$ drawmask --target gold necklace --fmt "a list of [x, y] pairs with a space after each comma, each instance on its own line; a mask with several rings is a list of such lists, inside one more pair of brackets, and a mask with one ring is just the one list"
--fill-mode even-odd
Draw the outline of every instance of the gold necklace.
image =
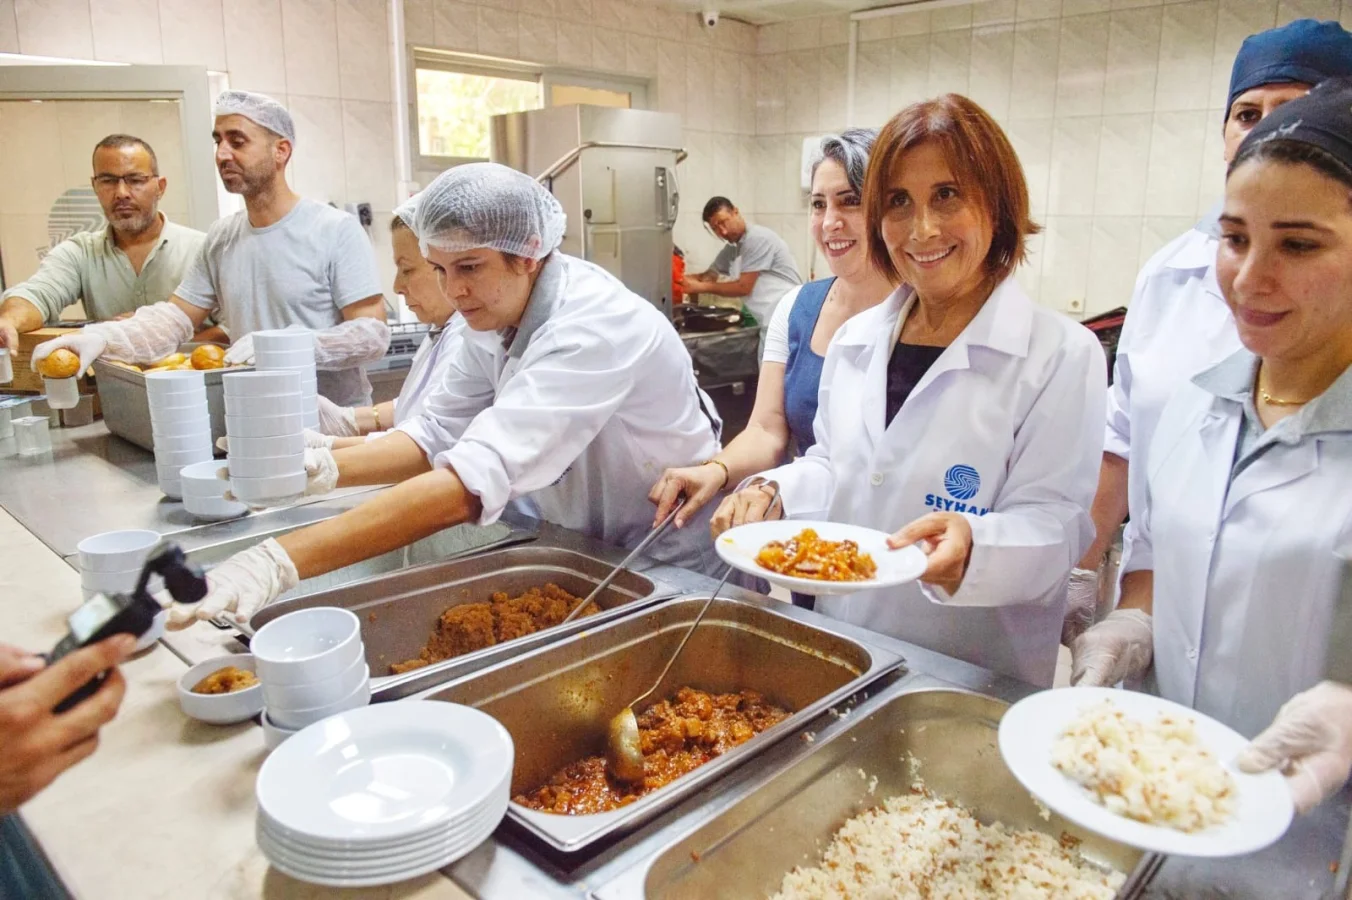
[[1259, 395], [1264, 403], [1273, 406], [1291, 407], [1292, 406], [1302, 406], [1309, 402], [1309, 399], [1296, 400], [1282, 399], [1273, 397], [1261, 384], [1262, 378], [1262, 368], [1260, 367], [1256, 381]]

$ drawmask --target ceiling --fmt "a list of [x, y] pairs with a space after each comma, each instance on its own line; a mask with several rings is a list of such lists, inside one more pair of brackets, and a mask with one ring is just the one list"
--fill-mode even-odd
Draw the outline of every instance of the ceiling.
[[922, 0], [841, 0], [655, 0], [646, 1], [666, 8], [694, 12], [712, 8], [718, 10], [721, 15], [756, 25], [811, 17], [833, 15], [887, 6], [902, 6]]

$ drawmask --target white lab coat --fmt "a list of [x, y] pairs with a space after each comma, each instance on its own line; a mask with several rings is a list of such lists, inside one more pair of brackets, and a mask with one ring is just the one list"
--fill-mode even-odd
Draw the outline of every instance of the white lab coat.
[[393, 424], [397, 425], [421, 413], [428, 398], [439, 386], [446, 361], [458, 354], [463, 343], [463, 333], [467, 328], [464, 318], [454, 314], [438, 336], [427, 335], [419, 346], [412, 361], [409, 372], [395, 401]]
[[[1128, 492], [1145, 484], [1144, 453], [1132, 454], [1132, 447], [1148, 449], [1164, 405], [1195, 375], [1235, 353], [1241, 346], [1233, 317], [1220, 292], [1214, 268], [1218, 243], [1214, 214], [1160, 249], [1140, 271], [1117, 347], [1113, 382], [1108, 392], [1105, 450], [1128, 460]], [[1136, 528], [1129, 521], [1124, 539], [1124, 566], [1131, 559]]]
[[[546, 261], [515, 336], [465, 330], [462, 351], [446, 362], [441, 385], [426, 402], [424, 413], [398, 426], [418, 443], [436, 467], [450, 467], [483, 505], [479, 525], [495, 522], [509, 502], [527, 496], [545, 520], [618, 546], [633, 548], [651, 528], [654, 511], [646, 496], [665, 468], [688, 465], [713, 456], [719, 450], [717, 414], [697, 386], [691, 359], [670, 321], [607, 272], [590, 263], [555, 252]], [[679, 532], [673, 529], [652, 545], [652, 556], [712, 574], [718, 564], [706, 529], [712, 505]]]
[[[1131, 515], [1138, 525], [1132, 569], [1153, 570], [1154, 681], [1161, 695], [1215, 717], [1251, 738], [1268, 725], [1286, 700], [1322, 679], [1331, 614], [1339, 592], [1343, 558], [1352, 556], [1352, 433], [1344, 408], [1343, 430], [1312, 433], [1295, 439], [1292, 416], [1269, 429], [1280, 440], [1230, 479], [1243, 412], [1241, 403], [1187, 382], [1164, 409], [1147, 456], [1148, 488], [1134, 494]], [[1251, 388], [1254, 357], [1243, 349], [1200, 380], [1224, 369]], [[1340, 387], [1345, 405], [1352, 399], [1352, 368], [1324, 396]]]
[[1036, 306], [1011, 278], [1000, 284], [975, 318], [926, 373], [889, 426], [884, 420], [888, 360], [915, 295], [900, 287], [885, 302], [846, 323], [831, 344], [823, 368], [814, 445], [805, 456], [764, 476], [779, 482], [790, 517], [848, 522], [890, 532], [934, 510], [966, 513], [975, 541], [963, 587], [952, 598], [918, 584], [818, 599], [816, 610], [1039, 685], [1050, 686], [1054, 675], [1068, 572], [1094, 536], [1088, 511], [1094, 495], [1101, 452], [1106, 366], [1102, 350], [1092, 333], [1062, 315]]

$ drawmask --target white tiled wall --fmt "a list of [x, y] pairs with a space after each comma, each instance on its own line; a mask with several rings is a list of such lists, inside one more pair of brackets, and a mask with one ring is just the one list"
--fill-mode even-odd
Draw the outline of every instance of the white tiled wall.
[[[1078, 300], [1088, 315], [1127, 303], [1138, 267], [1158, 248], [1190, 226], [1218, 200], [1223, 186], [1221, 121], [1233, 56], [1246, 35], [1302, 17], [1339, 19], [1352, 26], [1352, 0], [987, 0], [970, 4], [861, 22], [854, 125], [878, 125], [905, 104], [947, 91], [967, 93], [1004, 125], [1026, 169], [1035, 217], [1046, 227], [1020, 277], [1031, 294], [1047, 305], [1067, 311]], [[810, 258], [805, 197], [797, 186], [796, 164], [803, 137], [844, 127], [848, 18], [844, 15], [758, 28], [754, 202], [757, 218], [784, 234], [805, 266]]]

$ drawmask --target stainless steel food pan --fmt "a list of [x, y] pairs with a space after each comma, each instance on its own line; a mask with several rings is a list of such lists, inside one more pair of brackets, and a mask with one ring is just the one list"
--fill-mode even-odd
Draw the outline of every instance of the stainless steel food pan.
[[[901, 665], [899, 655], [866, 642], [866, 632], [813, 615], [814, 625], [775, 611], [773, 600], [762, 604], [719, 598], [698, 628], [655, 696], [666, 698], [685, 685], [712, 692], [752, 689], [795, 713], [788, 719], [667, 786], [617, 810], [596, 815], [568, 816], [543, 813], [512, 804], [507, 815], [531, 834], [557, 850], [578, 851], [638, 826], [786, 735], [862, 685]], [[586, 756], [603, 752], [608, 720], [652, 684], [707, 597], [689, 596], [672, 600], [421, 695], [425, 699], [450, 701], [477, 707], [498, 719], [511, 733], [516, 750], [512, 789], [514, 794], [535, 788], [564, 766]]]
[[[539, 546], [523, 546], [407, 569], [269, 605], [255, 614], [248, 625], [254, 631], [290, 611], [321, 606], [350, 608], [360, 618], [368, 663], [375, 678], [389, 675], [389, 665], [418, 656], [445, 609], [465, 603], [487, 601], [498, 590], [514, 596], [551, 582], [579, 597], [587, 596], [614, 566], [598, 558], [569, 550]], [[650, 577], [626, 570], [597, 599], [601, 613], [379, 682], [375, 692], [377, 700], [396, 699], [608, 621], [676, 592]]]
[[1053, 814], [1048, 821], [1003, 763], [997, 744], [997, 724], [1007, 705], [1000, 700], [961, 691], [934, 688], [896, 693], [899, 684], [881, 704], [869, 704], [813, 743], [811, 750], [732, 806], [656, 856], [594, 892], [597, 900], [668, 900], [713, 897], [735, 900], [770, 897], [779, 890], [784, 875], [798, 865], [817, 865], [833, 834], [851, 817], [879, 804], [887, 796], [908, 793], [917, 775], [933, 793], [971, 808], [982, 821], [1079, 839], [1081, 853], [1092, 862], [1130, 874], [1118, 898], [1139, 897], [1161, 858], [1101, 838]]
[[[110, 432], [147, 450], [153, 451], [153, 435], [144, 372], [102, 360], [95, 360], [94, 370], [103, 418]], [[225, 372], [245, 371], [237, 367], [204, 371], [213, 442], [225, 434], [223, 390], [221, 379]], [[200, 343], [181, 344], [178, 352], [191, 353]]]

